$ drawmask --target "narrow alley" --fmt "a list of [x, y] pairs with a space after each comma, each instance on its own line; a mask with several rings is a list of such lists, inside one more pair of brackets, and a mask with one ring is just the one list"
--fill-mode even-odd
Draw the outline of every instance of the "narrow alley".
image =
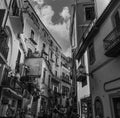
[[120, 41], [120, 0], [0, 0], [0, 118], [120, 118]]

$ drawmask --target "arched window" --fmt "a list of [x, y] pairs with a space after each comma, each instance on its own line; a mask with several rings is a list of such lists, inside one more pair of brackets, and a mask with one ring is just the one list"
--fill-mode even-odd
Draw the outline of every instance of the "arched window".
[[104, 118], [104, 113], [102, 99], [101, 101], [100, 97], [97, 96], [95, 99], [95, 104], [94, 102], [95, 107], [94, 105], [95, 111], [95, 117], [99, 116], [97, 117], [101, 118]]

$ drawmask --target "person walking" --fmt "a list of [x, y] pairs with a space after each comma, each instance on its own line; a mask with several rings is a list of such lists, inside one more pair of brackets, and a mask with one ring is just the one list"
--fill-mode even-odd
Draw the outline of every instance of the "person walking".
[[8, 108], [6, 112], [6, 116], [8, 117], [12, 117], [13, 115], [13, 111], [10, 104], [8, 104]]

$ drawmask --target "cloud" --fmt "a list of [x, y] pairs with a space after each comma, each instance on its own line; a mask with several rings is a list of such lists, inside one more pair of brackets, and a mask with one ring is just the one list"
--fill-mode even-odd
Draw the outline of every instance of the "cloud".
[[[59, 12], [60, 17], [64, 20], [63, 21], [58, 23], [59, 24], [54, 24], [54, 22], [52, 22], [52, 17], [53, 17], [55, 13], [50, 5], [44, 5], [40, 7], [41, 6], [36, 5], [35, 8], [35, 10], [39, 16], [42, 21], [48, 29], [55, 39], [61, 46], [63, 50], [63, 52], [68, 53], [66, 52], [67, 50], [69, 54], [70, 50], [69, 52], [70, 47], [69, 49], [70, 44], [69, 39], [69, 31], [70, 21], [70, 17], [69, 8], [68, 7], [64, 7], [62, 11], [61, 12], [60, 14]], [[36, 1], [40, 1], [38, 0], [33, 0]]]
[[35, 2], [40, 6], [42, 6], [44, 4], [44, 0], [32, 0]]
[[68, 21], [70, 18], [69, 8], [68, 7], [64, 7], [62, 13], [61, 11], [60, 16], [64, 18], [64, 21]]
[[71, 47], [68, 47], [70, 48], [66, 48], [68, 49], [64, 52], [65, 56], [70, 56], [71, 58]]

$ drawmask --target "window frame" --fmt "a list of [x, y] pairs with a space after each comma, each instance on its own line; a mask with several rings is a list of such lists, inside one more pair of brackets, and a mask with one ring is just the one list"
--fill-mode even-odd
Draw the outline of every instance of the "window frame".
[[[90, 21], [94, 20], [95, 16], [95, 10], [94, 6], [89, 5], [91, 6], [86, 6], [85, 9], [85, 19], [86, 21]], [[86, 18], [88, 17], [87, 12], [92, 13], [90, 14], [89, 15], [90, 18]], [[92, 10], [90, 12], [90, 7]], [[87, 10], [88, 8], [88, 12]], [[93, 13], [94, 13], [94, 14], [93, 15]]]
[[34, 30], [32, 28], [31, 31], [30, 38], [34, 40], [35, 34]]
[[115, 19], [116, 21], [115, 17], [118, 12], [119, 17], [119, 21], [120, 19], [120, 8], [118, 8], [113, 14], [111, 20], [112, 18], [113, 27], [116, 28], [118, 27], [116, 26], [119, 25], [119, 29], [117, 29], [119, 33], [120, 31], [120, 21], [119, 23], [119, 24], [116, 24], [116, 23]]
[[[88, 52], [89, 60], [90, 65], [93, 65], [95, 63], [96, 59], [95, 54], [94, 41], [93, 41], [89, 44], [88, 48]], [[90, 47], [91, 46], [93, 47]]]

